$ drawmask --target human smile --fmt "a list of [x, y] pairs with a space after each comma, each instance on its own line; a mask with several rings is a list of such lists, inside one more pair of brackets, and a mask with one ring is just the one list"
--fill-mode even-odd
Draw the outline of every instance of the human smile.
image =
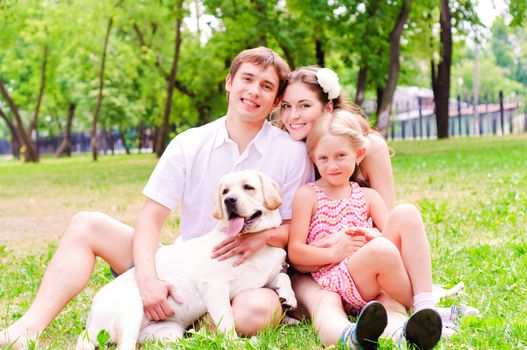
[[297, 123], [293, 124], [289, 124], [290, 129], [294, 130], [298, 130], [302, 128], [307, 124], [304, 123]]
[[260, 104], [259, 104], [252, 100], [247, 98], [243, 98], [242, 96], [241, 101], [246, 107], [247, 107], [251, 109], [255, 109], [260, 107]]

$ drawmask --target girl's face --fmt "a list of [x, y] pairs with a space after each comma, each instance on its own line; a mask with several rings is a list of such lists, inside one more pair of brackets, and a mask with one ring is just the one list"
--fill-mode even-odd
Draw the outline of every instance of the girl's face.
[[320, 139], [313, 152], [312, 159], [318, 170], [322, 178], [331, 185], [336, 186], [347, 184], [355, 169], [356, 164], [363, 159], [365, 152], [365, 148], [354, 149], [348, 140], [344, 137], [327, 134]]
[[296, 82], [287, 86], [281, 103], [280, 114], [281, 119], [292, 138], [296, 140], [301, 140], [305, 139], [313, 124], [317, 119], [321, 117], [324, 113], [332, 111], [332, 103], [325, 105], [319, 100], [317, 93], [309, 89], [307, 85], [301, 82]]

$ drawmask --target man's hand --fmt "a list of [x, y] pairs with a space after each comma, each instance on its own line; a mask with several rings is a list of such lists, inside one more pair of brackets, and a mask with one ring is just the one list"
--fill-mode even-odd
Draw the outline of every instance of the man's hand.
[[346, 230], [346, 234], [353, 237], [354, 236], [364, 236], [368, 242], [375, 238], [382, 236], [382, 233], [376, 228], [353, 227], [352, 227]]
[[235, 255], [241, 254], [241, 257], [234, 263], [234, 267], [240, 265], [252, 256], [266, 244], [268, 230], [266, 230], [261, 232], [238, 235], [232, 237], [228, 237], [213, 248], [212, 255], [213, 260], [216, 258], [220, 261], [227, 259]]
[[181, 301], [177, 295], [174, 286], [168, 282], [153, 278], [140, 282], [138, 280], [138, 285], [144, 309], [144, 313], [149, 320], [156, 321], [164, 320], [169, 317], [174, 315], [174, 311], [170, 306], [168, 302], [168, 297], [171, 296], [177, 303], [181, 303]]

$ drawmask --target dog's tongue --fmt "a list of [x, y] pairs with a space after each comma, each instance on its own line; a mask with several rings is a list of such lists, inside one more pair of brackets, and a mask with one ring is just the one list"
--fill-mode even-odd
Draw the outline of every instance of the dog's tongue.
[[244, 218], [240, 217], [236, 217], [236, 218], [231, 219], [228, 221], [227, 232], [228, 236], [233, 236], [237, 234], [242, 230], [244, 223]]

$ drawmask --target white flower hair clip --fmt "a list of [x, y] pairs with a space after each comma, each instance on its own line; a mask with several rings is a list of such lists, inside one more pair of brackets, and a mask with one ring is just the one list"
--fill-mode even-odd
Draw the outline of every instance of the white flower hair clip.
[[340, 87], [338, 75], [330, 69], [326, 68], [320, 68], [316, 73], [317, 80], [318, 84], [322, 87], [323, 91], [328, 94], [329, 101], [337, 98], [340, 94], [341, 89]]

